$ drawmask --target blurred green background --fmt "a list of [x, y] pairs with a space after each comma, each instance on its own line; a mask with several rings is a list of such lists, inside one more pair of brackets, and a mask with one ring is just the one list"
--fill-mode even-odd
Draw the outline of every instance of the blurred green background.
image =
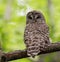
[[[26, 13], [30, 11], [31, 10], [37, 10], [42, 11], [45, 17], [46, 21], [46, 22], [48, 25], [50, 29], [50, 37], [53, 43], [54, 42], [58, 42], [60, 39], [60, 0], [0, 0], [0, 40], [2, 43], [2, 45], [3, 51], [8, 52], [16, 50], [24, 50], [26, 48], [24, 42], [23, 38], [24, 40], [23, 34], [24, 36], [24, 31], [26, 23]], [[29, 58], [25, 58], [13, 61], [9, 61], [12, 62], [60, 62], [60, 58], [59, 60], [60, 56], [60, 53], [58, 52], [56, 53], [54, 53], [42, 55], [39, 56], [34, 59]]]

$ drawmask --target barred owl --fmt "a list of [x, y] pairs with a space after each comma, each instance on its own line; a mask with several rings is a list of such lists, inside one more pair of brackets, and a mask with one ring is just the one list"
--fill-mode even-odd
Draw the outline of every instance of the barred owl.
[[34, 57], [43, 50], [44, 50], [45, 47], [49, 44], [50, 44], [49, 37], [49, 29], [45, 21], [45, 19], [42, 13], [38, 11], [34, 11], [36, 10], [32, 11], [28, 12], [28, 13], [26, 17], [26, 27], [24, 33], [24, 41], [26, 45], [27, 51], [27, 55], [31, 57], [31, 56]]

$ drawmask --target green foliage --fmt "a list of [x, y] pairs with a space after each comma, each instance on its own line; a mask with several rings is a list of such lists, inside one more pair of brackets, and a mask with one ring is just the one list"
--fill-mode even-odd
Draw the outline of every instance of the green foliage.
[[[60, 26], [60, 2], [59, 4], [60, 1], [58, 0], [53, 0], [51, 5], [52, 7], [51, 11], [50, 9], [49, 11], [48, 0], [0, 0], [0, 40], [1, 40], [3, 44], [2, 47], [3, 45], [3, 50], [6, 52], [10, 51], [19, 50], [19, 49], [22, 50], [26, 48], [24, 42], [24, 37], [23, 39], [24, 35], [24, 31], [26, 22], [26, 15], [27, 11], [31, 10], [30, 9], [42, 11], [45, 17], [46, 21], [49, 26], [50, 30], [50, 36], [52, 40], [52, 42], [55, 42], [60, 40], [60, 28], [59, 30]], [[26, 58], [24, 59], [17, 60], [15, 61], [10, 61], [13, 62], [20, 62], [18, 61], [23, 62], [30, 62], [32, 61]], [[49, 57], [51, 56], [47, 57], [45, 61], [48, 62], [50, 61], [51, 57]], [[11, 11], [9, 15], [9, 11], [7, 7], [9, 7], [9, 8]], [[8, 14], [8, 19], [6, 18], [6, 14]]]

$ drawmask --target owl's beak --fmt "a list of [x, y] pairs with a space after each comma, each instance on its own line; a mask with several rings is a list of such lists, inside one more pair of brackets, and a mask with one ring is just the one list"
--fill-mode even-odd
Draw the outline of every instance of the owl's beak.
[[32, 20], [33, 24], [35, 22], [37, 22], [34, 16], [33, 18], [33, 22]]
[[35, 18], [34, 21], [35, 22], [37, 22]]
[[37, 22], [37, 20], [34, 21]]
[[35, 20], [31, 21], [34, 23], [37, 21]]

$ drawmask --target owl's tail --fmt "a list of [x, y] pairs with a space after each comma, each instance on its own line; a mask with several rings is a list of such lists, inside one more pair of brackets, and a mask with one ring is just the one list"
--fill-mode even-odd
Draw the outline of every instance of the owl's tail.
[[38, 45], [37, 46], [35, 45], [33, 46], [29, 46], [27, 49], [27, 55], [31, 57], [32, 55], [33, 59], [37, 54], [38, 56], [38, 54], [40, 51], [40, 49]]

